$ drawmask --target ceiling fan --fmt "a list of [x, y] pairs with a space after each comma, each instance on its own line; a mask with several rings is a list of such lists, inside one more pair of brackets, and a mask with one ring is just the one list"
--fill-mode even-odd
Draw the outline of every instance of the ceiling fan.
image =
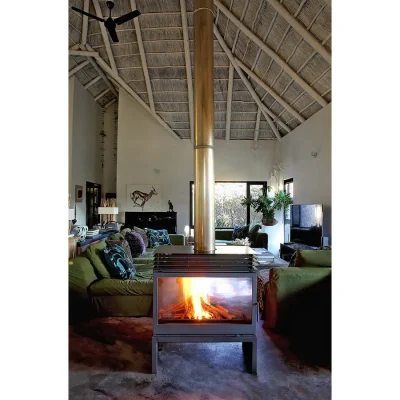
[[101, 22], [104, 22], [104, 25], [108, 31], [114, 43], [115, 42], [120, 42], [116, 33], [116, 26], [124, 23], [140, 15], [140, 13], [137, 9], [113, 20], [111, 17], [111, 11], [114, 6], [114, 2], [110, 1], [107, 1], [106, 4], [110, 11], [109, 18], [106, 20], [95, 15], [89, 13], [83, 10], [78, 9], [72, 6], [71, 8], [75, 11], [88, 16]]

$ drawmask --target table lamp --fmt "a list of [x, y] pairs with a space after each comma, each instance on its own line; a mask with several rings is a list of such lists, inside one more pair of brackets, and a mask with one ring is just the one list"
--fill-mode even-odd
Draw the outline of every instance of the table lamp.
[[[98, 207], [98, 214], [101, 215], [107, 215], [109, 216], [118, 214], [118, 207]], [[107, 216], [106, 224], [111, 222], [115, 222], [116, 221], [112, 220], [108, 217]], [[104, 225], [102, 219], [101, 223], [102, 227]]]
[[73, 221], [75, 218], [75, 210], [73, 209], [69, 209], [68, 216], [69, 221], [68, 230], [68, 234], [70, 234], [72, 228], [73, 222], [70, 221]]

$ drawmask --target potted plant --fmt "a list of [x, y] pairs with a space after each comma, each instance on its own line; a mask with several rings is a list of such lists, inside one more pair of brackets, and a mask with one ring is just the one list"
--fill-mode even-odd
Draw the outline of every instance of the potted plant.
[[250, 196], [248, 197], [244, 197], [241, 202], [242, 205], [250, 205], [258, 213], [262, 213], [263, 217], [262, 220], [262, 224], [266, 226], [275, 226], [278, 222], [275, 218], [275, 211], [284, 210], [284, 218], [286, 217], [289, 209], [289, 205], [293, 202], [291, 197], [283, 191], [278, 191], [272, 198], [268, 194], [272, 189], [269, 185], [267, 188], [267, 192], [255, 199]]
[[248, 197], [244, 197], [241, 201], [241, 205], [250, 205], [258, 213], [262, 213], [263, 217], [262, 220], [262, 224], [266, 226], [272, 226], [277, 224], [279, 222], [275, 218], [275, 212], [276, 208], [274, 198], [268, 196], [268, 192], [272, 191], [269, 185], [267, 188], [267, 192], [255, 199], [250, 196]]

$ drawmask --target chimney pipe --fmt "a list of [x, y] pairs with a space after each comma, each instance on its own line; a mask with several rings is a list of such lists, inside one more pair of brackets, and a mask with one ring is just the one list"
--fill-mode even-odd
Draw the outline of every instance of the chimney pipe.
[[215, 221], [214, 198], [215, 185], [214, 168], [214, 87], [213, 74], [214, 70], [213, 31], [213, 0], [194, 0], [194, 206], [194, 250], [198, 253], [213, 253], [215, 249]]

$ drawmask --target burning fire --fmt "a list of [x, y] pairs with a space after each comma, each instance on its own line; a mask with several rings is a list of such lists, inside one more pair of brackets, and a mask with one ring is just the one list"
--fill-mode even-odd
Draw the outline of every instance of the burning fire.
[[191, 308], [193, 308], [192, 312], [194, 319], [211, 319], [212, 315], [204, 309], [202, 303], [210, 305], [207, 289], [208, 285], [208, 280], [204, 278], [183, 278], [183, 291], [185, 299], [185, 303]]

